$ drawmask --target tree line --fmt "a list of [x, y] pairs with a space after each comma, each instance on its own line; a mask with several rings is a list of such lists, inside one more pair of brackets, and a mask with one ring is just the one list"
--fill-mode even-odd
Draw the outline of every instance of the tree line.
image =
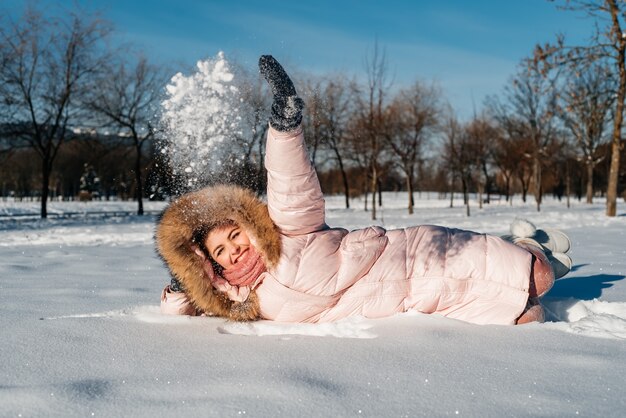
[[[459, 119], [437, 84], [418, 79], [410, 86], [393, 86], [384, 49], [377, 44], [365, 56], [365, 65], [359, 75], [333, 74], [318, 76], [296, 73], [296, 84], [306, 103], [304, 123], [310, 153], [326, 193], [342, 193], [348, 208], [353, 196], [364, 196], [364, 208], [376, 219], [384, 190], [406, 190], [408, 212], [414, 211], [414, 191], [437, 191], [453, 200], [454, 193], [462, 193], [469, 216], [471, 193], [477, 193], [479, 206], [498, 195], [512, 203], [513, 195], [532, 196], [539, 211], [545, 194], [552, 193], [568, 202], [572, 195], [591, 203], [597, 194], [606, 195], [608, 216], [616, 216], [616, 199], [622, 194], [626, 171], [619, 163], [625, 147], [622, 132], [624, 99], [626, 95], [625, 39], [621, 34], [626, 5], [615, 0], [562, 2], [562, 8], [583, 13], [597, 24], [588, 46], [568, 45], [564, 38], [537, 46], [524, 58], [500, 94], [487, 98], [469, 121]], [[136, 199], [138, 214], [143, 214], [143, 199], [168, 199], [183, 189], [167, 156], [160, 147], [168, 134], [158, 124], [159, 107], [172, 70], [154, 64], [133, 47], [111, 47], [112, 26], [105, 20], [72, 10], [59, 17], [44, 16], [31, 6], [18, 21], [0, 18], [0, 177], [2, 196], [39, 199], [42, 217], [47, 217], [47, 203], [51, 198], [72, 199], [79, 197], [87, 167], [98, 175], [98, 198]], [[261, 192], [264, 188], [263, 150], [271, 97], [257, 73], [232, 62], [245, 93], [239, 111], [247, 129], [233, 137], [221, 161], [221, 172], [213, 181], [236, 182]]]

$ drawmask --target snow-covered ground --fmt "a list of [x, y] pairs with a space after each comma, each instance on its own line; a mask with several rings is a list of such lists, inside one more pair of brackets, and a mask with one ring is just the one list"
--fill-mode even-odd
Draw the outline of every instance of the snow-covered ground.
[[[517, 416], [624, 416], [626, 404], [626, 204], [619, 202], [617, 218], [605, 218], [603, 202], [588, 205], [573, 200], [571, 209], [548, 198], [540, 213], [517, 197], [512, 206], [500, 201], [479, 210], [473, 202], [472, 216], [468, 218], [459, 202], [450, 210], [448, 201], [425, 195], [418, 198], [416, 213], [410, 217], [404, 208], [407, 195], [387, 193], [378, 223], [389, 229], [415, 224], [432, 223], [503, 235], [514, 217], [524, 217], [539, 225], [564, 229], [573, 241], [574, 271], [558, 282], [545, 300], [550, 315], [547, 323], [522, 326], [477, 326], [436, 316], [411, 313], [380, 320], [352, 319], [331, 324], [315, 325], [282, 324], [264, 321], [242, 325], [215, 318], [166, 317], [158, 313], [160, 290], [168, 280], [166, 269], [155, 255], [153, 245], [154, 217], [79, 217], [42, 220], [0, 218], [0, 416], [19, 417], [288, 416], [461, 416], [484, 417]], [[341, 196], [327, 198], [328, 224], [352, 229], [372, 224], [361, 200], [354, 200], [352, 210], [343, 209]], [[50, 203], [50, 211], [65, 212], [136, 209], [133, 202]], [[38, 211], [38, 203], [0, 202], [0, 214]], [[161, 209], [162, 203], [147, 202], [147, 209]]]

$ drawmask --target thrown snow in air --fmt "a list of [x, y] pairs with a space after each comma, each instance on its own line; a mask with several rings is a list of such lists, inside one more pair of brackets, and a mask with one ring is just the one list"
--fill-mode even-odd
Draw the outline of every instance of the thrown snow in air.
[[219, 144], [240, 132], [240, 119], [238, 108], [240, 101], [240, 93], [223, 52], [219, 52], [216, 57], [198, 61], [196, 65], [196, 72], [186, 76], [179, 72], [173, 76], [166, 88], [167, 97], [162, 103], [161, 123], [164, 130], [164, 141], [161, 152], [170, 158], [173, 167], [180, 171], [174, 173], [183, 176], [187, 187], [192, 188], [203, 181], [205, 176], [211, 172], [211, 165], [216, 163], [214, 155]]

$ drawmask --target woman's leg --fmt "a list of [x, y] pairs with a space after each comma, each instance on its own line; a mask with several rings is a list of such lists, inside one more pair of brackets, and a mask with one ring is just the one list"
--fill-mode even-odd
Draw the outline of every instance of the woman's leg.
[[540, 323], [545, 321], [545, 312], [543, 307], [540, 303], [538, 298], [529, 298], [529, 301], [527, 305], [526, 309], [518, 319], [515, 324], [520, 325], [533, 322], [540, 322]]
[[554, 284], [555, 279], [555, 275], [551, 264], [544, 252], [540, 249], [531, 245], [523, 245], [517, 244], [524, 248], [532, 254], [532, 260], [531, 273], [529, 287], [529, 294], [530, 298], [543, 297], [551, 289]]

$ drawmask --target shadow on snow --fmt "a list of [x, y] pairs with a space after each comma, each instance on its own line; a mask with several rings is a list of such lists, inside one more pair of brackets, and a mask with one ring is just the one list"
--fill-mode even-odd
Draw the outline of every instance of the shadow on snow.
[[601, 297], [603, 289], [612, 287], [615, 282], [625, 279], [625, 275], [596, 274], [589, 276], [566, 278], [561, 279], [556, 281], [553, 287], [546, 297], [555, 298], [572, 298], [580, 300], [592, 300]]

